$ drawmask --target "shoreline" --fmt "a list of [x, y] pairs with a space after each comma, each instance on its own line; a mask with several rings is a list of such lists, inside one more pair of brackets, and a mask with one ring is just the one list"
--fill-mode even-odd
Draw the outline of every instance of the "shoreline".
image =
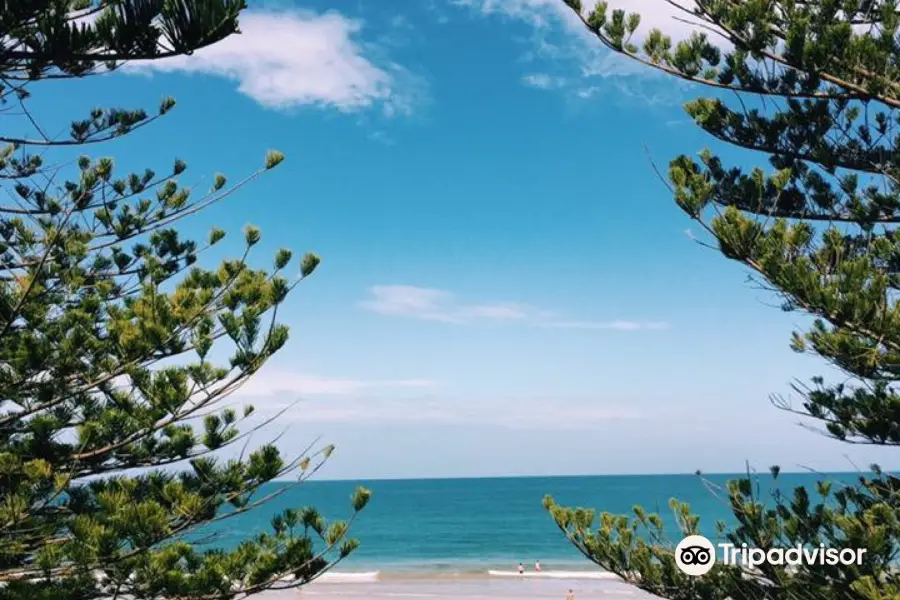
[[532, 570], [520, 574], [514, 569], [494, 569], [483, 567], [479, 569], [434, 569], [414, 568], [400, 569], [395, 568], [377, 569], [344, 569], [328, 571], [311, 583], [316, 584], [340, 584], [425, 581], [462, 581], [479, 580], [502, 581], [524, 580], [583, 581], [608, 581], [621, 582], [620, 577], [597, 568], [566, 568], [544, 569], [538, 572]]

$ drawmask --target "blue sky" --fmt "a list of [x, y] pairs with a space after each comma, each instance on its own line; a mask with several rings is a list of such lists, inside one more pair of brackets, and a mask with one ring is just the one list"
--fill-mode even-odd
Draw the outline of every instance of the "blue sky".
[[[281, 314], [293, 331], [288, 347], [239, 393], [264, 413], [303, 397], [279, 424], [290, 432], [280, 440], [285, 451], [298, 450], [317, 434], [339, 446], [323, 476], [330, 478], [534, 474], [741, 471], [745, 465], [849, 470], [876, 461], [892, 467], [891, 454], [833, 442], [798, 427], [797, 419], [770, 406], [767, 394], [787, 391], [791, 379], [825, 372], [821, 362], [789, 351], [788, 334], [804, 317], [780, 312], [774, 298], [747, 285], [745, 270], [689, 239], [690, 222], [677, 208], [650, 165], [711, 146], [738, 163], [754, 158], [717, 145], [685, 119], [681, 103], [704, 90], [692, 88], [607, 55], [572, 23], [559, 0], [433, 0], [422, 2], [283, 3], [258, 4], [242, 18], [243, 34], [186, 60], [170, 61], [84, 82], [47, 83], [35, 89], [34, 111], [44, 119], [73, 118], [92, 105], [151, 106], [166, 94], [178, 98], [177, 110], [150, 127], [95, 151], [114, 156], [122, 167], [164, 169], [176, 155], [191, 165], [184, 182], [205, 181], [218, 170], [235, 180], [257, 168], [269, 147], [287, 154], [282, 166], [184, 225], [191, 234], [218, 225], [235, 234], [249, 221], [262, 228], [263, 240], [253, 260], [266, 265], [275, 249], [314, 250], [323, 256], [322, 268], [296, 290]], [[657, 24], [682, 35], [686, 26], [672, 20], [662, 0], [631, 0]]]

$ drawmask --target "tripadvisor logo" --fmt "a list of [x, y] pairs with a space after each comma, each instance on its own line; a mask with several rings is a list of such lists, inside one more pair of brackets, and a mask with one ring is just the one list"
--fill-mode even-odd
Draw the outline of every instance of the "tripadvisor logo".
[[715, 562], [715, 546], [706, 538], [699, 535], [692, 535], [684, 538], [677, 546], [675, 552], [676, 564], [681, 571], [690, 576], [699, 576], [705, 574], [711, 570]]
[[690, 576], [700, 576], [710, 571], [717, 560], [716, 551], [717, 546], [721, 551], [721, 562], [725, 565], [738, 565], [753, 568], [764, 564], [796, 566], [804, 564], [809, 565], [861, 565], [867, 549], [837, 548], [826, 548], [823, 543], [816, 547], [805, 547], [801, 545], [788, 548], [772, 548], [768, 550], [757, 548], [749, 548], [745, 543], [738, 547], [733, 544], [722, 543], [715, 546], [705, 537], [698, 535], [692, 535], [684, 538], [677, 546], [675, 552], [675, 563], [681, 571]]

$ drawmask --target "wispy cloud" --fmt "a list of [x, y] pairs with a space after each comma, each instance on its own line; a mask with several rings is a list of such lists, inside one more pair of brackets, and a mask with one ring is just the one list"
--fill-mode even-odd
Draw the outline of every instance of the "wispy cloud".
[[566, 83], [565, 78], [554, 76], [544, 73], [534, 73], [526, 75], [522, 78], [524, 83], [527, 85], [541, 89], [553, 89], [563, 87]]
[[541, 309], [521, 303], [492, 301], [488, 302], [466, 302], [453, 293], [445, 290], [406, 285], [379, 285], [369, 288], [369, 298], [359, 303], [361, 308], [384, 315], [460, 324], [482, 321], [526, 323], [535, 326], [554, 328], [632, 331], [646, 329], [663, 329], [667, 327], [666, 323], [659, 321], [626, 320], [594, 321], [563, 319], [556, 312]]
[[506, 402], [492, 409], [493, 419], [497, 426], [512, 429], [537, 430], [594, 430], [601, 425], [648, 419], [648, 415], [637, 409], [600, 398], [584, 400], [573, 400], [562, 398], [547, 398], [540, 400], [531, 400]]
[[239, 396], [250, 396], [260, 398], [271, 396], [286, 396], [285, 401], [290, 403], [298, 396], [345, 396], [363, 393], [370, 393], [387, 390], [414, 389], [420, 390], [436, 386], [435, 382], [427, 379], [375, 380], [365, 380], [327, 377], [272, 369], [265, 369], [248, 380], [234, 395]]
[[[544, 64], [548, 70], [560, 71], [535, 80], [526, 75], [522, 81], [527, 85], [547, 89], [561, 90], [572, 98], [589, 99], [606, 90], [622, 91], [627, 88], [629, 99], [643, 99], [652, 104], [677, 104], [683, 101], [680, 85], [672, 85], [673, 80], [654, 70], [607, 49], [593, 36], [563, 0], [454, 0], [454, 4], [472, 10], [477, 14], [515, 20], [528, 24], [533, 28], [529, 51], [524, 54], [526, 59]], [[641, 14], [641, 24], [632, 41], [640, 43], [652, 29], [659, 28], [677, 40], [684, 39], [699, 28], [684, 21], [690, 21], [690, 15], [674, 7], [665, 0], [609, 0], [608, 15], [617, 8]], [[583, 1], [585, 15], [593, 9], [597, 1]], [[660, 81], [669, 83], [665, 92], [653, 88], [660, 87]], [[689, 9], [694, 6], [692, 0], [684, 0], [683, 5]], [[608, 85], [611, 78], [617, 81], [617, 85]], [[540, 85], [553, 81], [555, 85]]]
[[496, 15], [525, 21], [536, 27], [546, 27], [561, 19], [568, 22], [574, 27], [577, 20], [562, 0], [452, 0], [453, 4], [464, 7], [469, 7], [488, 15]]
[[[449, 397], [384, 395], [380, 396], [354, 395], [323, 398], [311, 398], [294, 405], [280, 420], [307, 424], [326, 423], [357, 424], [407, 424], [474, 425], [523, 430], [565, 430], [594, 429], [601, 425], [649, 418], [644, 412], [614, 400], [574, 398], [537, 398], [515, 397], [485, 398], [474, 401], [470, 398], [462, 399]], [[261, 406], [261, 417], [288, 406], [287, 402], [276, 402]]]
[[363, 24], [334, 11], [323, 14], [292, 10], [246, 12], [240, 17], [241, 34], [231, 36], [190, 56], [144, 62], [128, 63], [126, 73], [167, 72], [197, 73], [222, 77], [238, 82], [238, 90], [267, 108], [285, 109], [308, 105], [334, 108], [343, 112], [354, 112], [379, 107], [389, 116], [410, 113], [416, 104], [416, 97], [422, 90], [414, 75], [399, 65], [388, 60], [377, 60], [370, 46], [359, 40]]
[[380, 314], [452, 323], [464, 323], [478, 320], [499, 321], [521, 321], [550, 315], [524, 305], [505, 302], [481, 303], [462, 303], [453, 293], [443, 290], [404, 285], [379, 285], [369, 288], [370, 298], [360, 303], [360, 307]]
[[384, 130], [374, 130], [367, 135], [368, 139], [386, 146], [392, 146], [396, 145], [396, 141]]
[[[485, 15], [492, 15], [521, 20], [535, 27], [548, 31], [561, 25], [567, 33], [586, 40], [595, 39], [586, 29], [581, 21], [563, 0], [453, 0], [453, 4], [473, 9]], [[629, 13], [635, 12], [641, 15], [641, 25], [636, 33], [640, 40], [655, 27], [678, 39], [682, 39], [701, 29], [691, 23], [691, 14], [677, 8], [666, 0], [607, 0], [608, 7], [607, 14], [611, 15], [614, 10], [622, 9]], [[600, 0], [584, 0], [583, 5], [583, 14], [588, 15]], [[685, 0], [680, 4], [689, 11], [695, 7], [693, 0]]]
[[660, 330], [668, 328], [668, 324], [660, 321], [613, 320], [604, 322], [582, 321], [552, 321], [546, 324], [547, 327], [570, 329], [596, 329], [601, 330], [606, 329], [624, 331], [651, 330]]

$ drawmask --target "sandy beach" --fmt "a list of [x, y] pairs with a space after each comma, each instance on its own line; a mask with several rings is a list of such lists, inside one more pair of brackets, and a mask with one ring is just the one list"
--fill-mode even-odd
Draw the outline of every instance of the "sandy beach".
[[617, 581], [601, 580], [506, 579], [482, 577], [456, 579], [399, 579], [375, 582], [355, 583], [337, 583], [315, 582], [301, 589], [270, 592], [260, 597], [265, 600], [297, 600], [339, 598], [346, 600], [370, 600], [407, 598], [412, 599], [419, 598], [435, 600], [485, 600], [501, 598], [527, 598], [564, 600], [569, 589], [574, 590], [576, 600], [641, 600], [653, 598], [653, 596]]

